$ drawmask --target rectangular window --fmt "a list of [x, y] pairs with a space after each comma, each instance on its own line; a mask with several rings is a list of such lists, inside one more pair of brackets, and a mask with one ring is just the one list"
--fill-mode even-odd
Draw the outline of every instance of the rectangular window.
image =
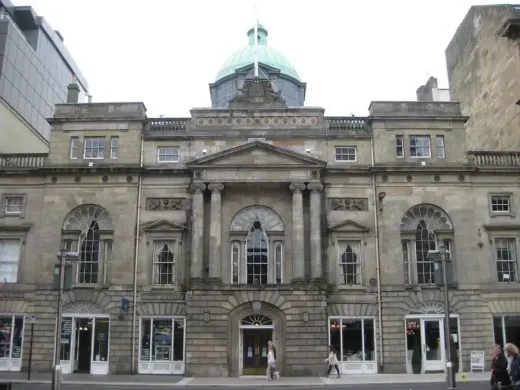
[[341, 241], [338, 243], [339, 249], [339, 285], [362, 285], [361, 262], [361, 254], [360, 256], [361, 245], [361, 241]]
[[84, 142], [85, 142], [84, 151], [84, 159], [104, 159], [104, 149], [105, 137], [85, 137]]
[[111, 137], [111, 147], [110, 158], [112, 159], [116, 159], [118, 158], [119, 142], [119, 137]]
[[356, 147], [350, 146], [336, 146], [335, 149], [335, 161], [355, 162], [357, 158], [357, 151]]
[[0, 239], [0, 284], [5, 283], [16, 283], [17, 281], [18, 270], [20, 258], [21, 248], [21, 239]]
[[497, 195], [495, 196], [491, 196], [491, 209], [493, 213], [510, 213], [511, 211], [511, 200], [510, 196], [506, 195]]
[[517, 282], [517, 268], [516, 249], [515, 238], [497, 238], [495, 241], [495, 247], [496, 255], [497, 277], [499, 282]]
[[[336, 350], [338, 360], [342, 362], [351, 362], [354, 364], [359, 364], [359, 362], [372, 362], [376, 360], [375, 351], [375, 322], [373, 318], [349, 318], [329, 318], [329, 344]], [[352, 367], [353, 370], [357, 369]]]
[[[183, 362], [185, 354], [185, 342], [184, 337], [185, 319], [181, 317], [154, 317], [152, 318], [141, 318], [140, 352], [139, 357], [140, 362]], [[152, 366], [145, 369], [140, 366], [139, 373], [154, 373]], [[173, 366], [169, 366], [172, 372], [176, 370]], [[165, 369], [162, 366], [161, 372]]]
[[410, 142], [410, 157], [415, 158], [431, 158], [430, 137], [428, 136], [410, 136], [409, 140]]
[[411, 284], [410, 275], [410, 267], [409, 246], [409, 241], [407, 240], [402, 240], [401, 242], [402, 248], [403, 270], [404, 284]]
[[[24, 320], [23, 316], [4, 315], [0, 315], [0, 327], [1, 331], [0, 336], [0, 359], [10, 367], [9, 359], [15, 359], [19, 360], [22, 359], [23, 336]], [[13, 366], [18, 366], [19, 362], [13, 363], [12, 363]]]
[[512, 343], [516, 345], [520, 345], [520, 316], [498, 316], [493, 318], [494, 344], [498, 344], [503, 348], [506, 343]]
[[16, 215], [21, 214], [23, 213], [24, 201], [24, 197], [22, 196], [6, 196], [5, 199], [5, 206], [4, 210], [6, 215]]
[[397, 135], [396, 134], [395, 139], [396, 157], [399, 158], [404, 158], [404, 139], [403, 135]]
[[78, 159], [79, 142], [79, 138], [77, 137], [71, 137], [70, 144], [70, 159]]
[[163, 163], [179, 162], [179, 148], [177, 147], [172, 146], [170, 147], [159, 147], [158, 150], [158, 162]]
[[154, 284], [165, 285], [175, 285], [176, 280], [175, 275], [175, 251], [174, 247], [175, 243], [174, 241], [154, 241]]
[[275, 242], [274, 246], [275, 268], [275, 283], [278, 284], [282, 284], [283, 282], [283, 247], [281, 242]]
[[437, 157], [438, 159], [442, 159], [445, 158], [446, 154], [445, 153], [445, 149], [444, 136], [440, 135], [436, 136], [436, 141]]
[[239, 282], [240, 264], [240, 242], [233, 242], [231, 248], [231, 283], [234, 284], [238, 284]]

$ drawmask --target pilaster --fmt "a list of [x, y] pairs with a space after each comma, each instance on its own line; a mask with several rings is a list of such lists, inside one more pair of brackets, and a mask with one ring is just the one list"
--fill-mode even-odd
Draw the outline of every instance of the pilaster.
[[209, 267], [209, 281], [215, 283], [221, 282], [221, 266], [222, 258], [221, 260], [222, 248], [222, 210], [221, 193], [224, 189], [224, 185], [220, 183], [210, 183], [207, 188], [211, 191], [210, 229]]
[[204, 196], [203, 192], [206, 188], [206, 185], [202, 183], [195, 183], [190, 186], [190, 190], [193, 192], [192, 199], [192, 224], [191, 261], [190, 276], [193, 282], [202, 282], [204, 279], [203, 249], [204, 223]]
[[293, 194], [293, 201], [292, 220], [293, 224], [292, 228], [293, 232], [293, 238], [292, 242], [293, 252], [293, 283], [301, 283], [305, 281], [304, 254], [304, 229], [303, 220], [304, 222], [303, 213], [303, 196], [302, 192], [305, 188], [304, 183], [294, 182], [289, 187]]
[[321, 235], [321, 224], [322, 202], [322, 197], [323, 185], [319, 183], [308, 183], [307, 188], [311, 191], [310, 196], [310, 258], [311, 280], [316, 281], [323, 281], [323, 276], [322, 252]]

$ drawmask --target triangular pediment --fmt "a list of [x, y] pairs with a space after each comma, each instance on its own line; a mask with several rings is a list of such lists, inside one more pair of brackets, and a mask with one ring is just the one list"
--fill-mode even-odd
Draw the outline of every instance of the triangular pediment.
[[327, 228], [331, 231], [338, 232], [357, 232], [362, 233], [367, 232], [371, 229], [370, 228], [364, 225], [349, 219], [340, 222], [332, 225]]
[[325, 167], [326, 162], [316, 158], [279, 147], [260, 141], [253, 141], [207, 156], [192, 161], [187, 164], [190, 168], [203, 167], [213, 167], [217, 168], [225, 166], [283, 166], [296, 167], [300, 166]]
[[141, 227], [143, 231], [153, 232], [182, 231], [186, 229], [184, 225], [164, 219], [160, 219], [143, 224]]

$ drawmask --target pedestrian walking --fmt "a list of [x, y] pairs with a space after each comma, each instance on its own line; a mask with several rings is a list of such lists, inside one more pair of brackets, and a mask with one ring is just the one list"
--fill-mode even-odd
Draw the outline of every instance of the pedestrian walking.
[[507, 370], [508, 362], [506, 358], [502, 352], [500, 345], [495, 345], [493, 349], [493, 355], [494, 355], [491, 366], [492, 369], [491, 380], [490, 382], [492, 390], [499, 389], [499, 383], [501, 387], [509, 386], [511, 383], [511, 381]]
[[329, 365], [327, 374], [327, 378], [329, 376], [333, 368], [335, 368], [337, 372], [338, 378], [340, 378], [340, 371], [339, 371], [337, 355], [336, 351], [333, 346], [330, 346], [329, 355], [329, 357], [324, 361], [328, 361]]
[[268, 381], [275, 379], [275, 370], [276, 372], [275, 362], [274, 351], [272, 345], [268, 346], [267, 360], [267, 364], [266, 375]]
[[504, 348], [504, 350], [508, 358], [511, 359], [510, 369], [511, 385], [514, 390], [520, 390], [520, 359], [519, 350], [517, 346], [511, 343], [507, 343]]

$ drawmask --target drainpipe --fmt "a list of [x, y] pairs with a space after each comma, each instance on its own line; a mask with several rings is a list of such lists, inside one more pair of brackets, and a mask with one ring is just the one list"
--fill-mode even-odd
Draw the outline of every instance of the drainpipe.
[[133, 303], [132, 326], [132, 341], [131, 358], [132, 374], [136, 374], [135, 363], [135, 346], [136, 330], [137, 288], [138, 266], [140, 235], [141, 200], [142, 180], [142, 174], [144, 150], [144, 139], [141, 132], [140, 166], [140, 170], [138, 178], [137, 196], [136, 215], [135, 240], [134, 251], [134, 270], [133, 293]]
[[373, 205], [374, 221], [374, 235], [375, 241], [376, 263], [377, 284], [378, 304], [379, 342], [380, 346], [379, 361], [381, 371], [383, 370], [384, 358], [383, 336], [382, 315], [382, 305], [381, 282], [380, 255], [379, 239], [378, 212], [377, 201], [378, 199], [376, 181], [376, 174], [374, 170], [375, 164], [375, 158], [374, 141], [372, 136], [370, 140], [371, 144], [371, 156], [372, 178]]

